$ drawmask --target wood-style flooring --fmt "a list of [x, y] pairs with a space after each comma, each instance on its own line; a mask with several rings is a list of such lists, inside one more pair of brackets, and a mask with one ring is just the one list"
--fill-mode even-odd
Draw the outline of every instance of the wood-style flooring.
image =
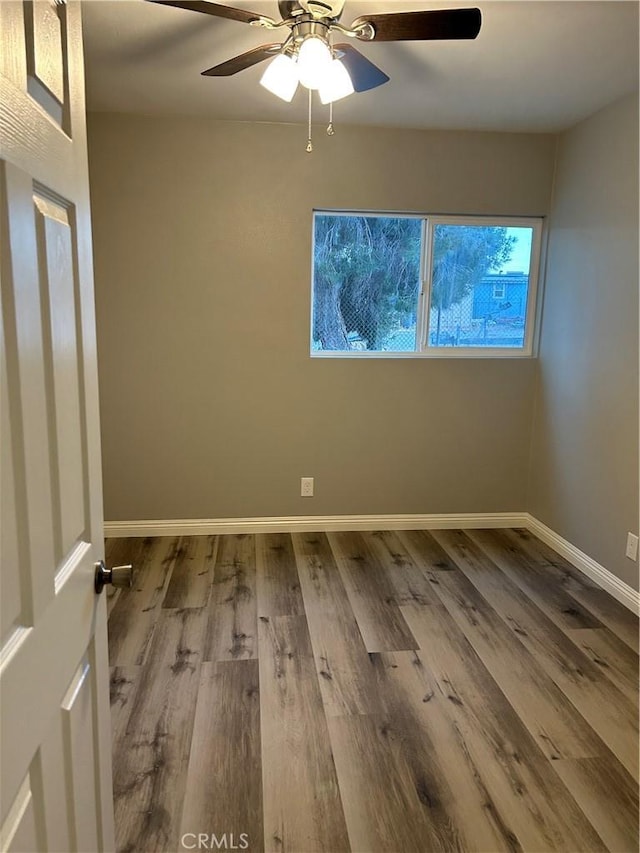
[[137, 571], [132, 590], [111, 590], [108, 603], [117, 841], [119, 851], [243, 850], [294, 853], [477, 851], [638, 851], [638, 619], [527, 531], [518, 529], [238, 535], [107, 540], [107, 564], [133, 563]]

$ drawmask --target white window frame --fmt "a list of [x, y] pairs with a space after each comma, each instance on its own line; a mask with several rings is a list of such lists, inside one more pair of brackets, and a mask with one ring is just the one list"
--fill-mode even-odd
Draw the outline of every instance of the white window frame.
[[[416, 349], [412, 351], [342, 351], [313, 349], [313, 286], [315, 246], [312, 238], [310, 353], [312, 358], [386, 358], [530, 358], [534, 356], [534, 348], [540, 311], [537, 299], [542, 258], [544, 218], [540, 217], [491, 216], [465, 215], [440, 215], [386, 211], [354, 211], [318, 209], [313, 211], [313, 225], [312, 234], [315, 235], [315, 215], [409, 218], [422, 220], [421, 258], [420, 262], [421, 284], [417, 302], [416, 331]], [[431, 259], [436, 225], [469, 225], [499, 227], [524, 227], [533, 229], [523, 347], [471, 347], [433, 346], [429, 344], [429, 321], [431, 298], [432, 276]]]
[[492, 289], [492, 298], [496, 300], [501, 300], [505, 299], [506, 293], [506, 285], [504, 281], [500, 282], [494, 282]]
[[[420, 350], [416, 354], [433, 357], [531, 357], [533, 353], [534, 336], [536, 327], [536, 302], [542, 242], [542, 230], [543, 220], [539, 218], [529, 218], [477, 216], [432, 216], [427, 219], [427, 254], [430, 260], [432, 250], [435, 227], [439, 225], [461, 225], [503, 227], [523, 227], [532, 228], [532, 239], [523, 347], [441, 347], [431, 346], [428, 341], [428, 328], [424, 328], [424, 333], [420, 340]], [[431, 302], [431, 264], [425, 267], [424, 282], [423, 280], [425, 325], [427, 326]]]

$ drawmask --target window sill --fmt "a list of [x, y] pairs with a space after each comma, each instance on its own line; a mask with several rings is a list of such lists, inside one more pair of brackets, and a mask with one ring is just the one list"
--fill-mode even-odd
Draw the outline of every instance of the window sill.
[[370, 352], [354, 351], [350, 352], [326, 351], [314, 351], [310, 353], [311, 358], [328, 359], [448, 359], [532, 359], [536, 357], [533, 353], [525, 351], [511, 351], [507, 352], [488, 349], [483, 351], [458, 349], [460, 350], [413, 352]]

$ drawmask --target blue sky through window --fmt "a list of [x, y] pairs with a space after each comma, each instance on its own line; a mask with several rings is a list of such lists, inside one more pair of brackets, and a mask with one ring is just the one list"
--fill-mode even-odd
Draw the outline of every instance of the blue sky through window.
[[495, 272], [520, 272], [528, 274], [530, 270], [531, 247], [533, 235], [533, 229], [526, 227], [510, 227], [506, 229], [509, 236], [514, 236], [518, 239], [513, 248], [511, 259], [498, 270]]

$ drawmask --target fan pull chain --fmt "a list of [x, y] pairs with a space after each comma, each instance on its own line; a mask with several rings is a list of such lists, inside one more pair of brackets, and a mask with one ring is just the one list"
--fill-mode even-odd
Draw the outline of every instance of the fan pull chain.
[[[328, 136], [333, 136], [335, 133], [333, 125], [333, 101], [330, 101], [329, 106], [329, 123], [326, 131]], [[333, 47], [333, 38], [331, 30], [329, 32], [329, 41], [332, 59], [336, 59]]]
[[313, 90], [309, 89], [308, 112], [308, 140], [306, 148], [306, 152], [310, 154], [313, 150], [312, 137], [312, 91]]
[[333, 124], [333, 102], [330, 102], [329, 117], [329, 123], [326, 131], [328, 136], [332, 136], [335, 135], [335, 132]]

